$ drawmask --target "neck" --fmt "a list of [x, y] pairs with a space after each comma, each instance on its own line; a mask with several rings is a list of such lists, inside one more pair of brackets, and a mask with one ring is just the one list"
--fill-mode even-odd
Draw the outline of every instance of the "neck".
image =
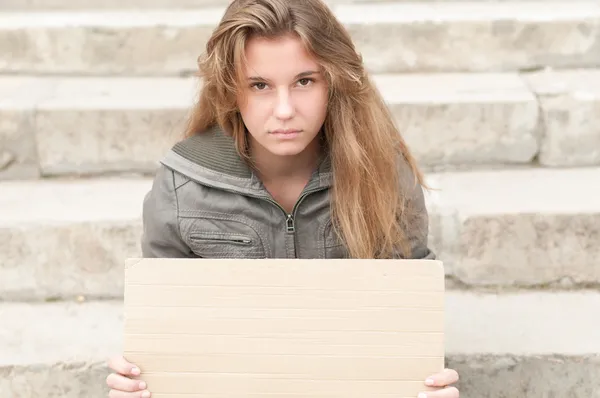
[[260, 145], [254, 142], [250, 141], [250, 155], [258, 175], [264, 182], [270, 182], [274, 181], [304, 179], [308, 180], [316, 168], [321, 154], [321, 151], [318, 136], [306, 148], [306, 149], [297, 155], [291, 156], [281, 156], [273, 154]]

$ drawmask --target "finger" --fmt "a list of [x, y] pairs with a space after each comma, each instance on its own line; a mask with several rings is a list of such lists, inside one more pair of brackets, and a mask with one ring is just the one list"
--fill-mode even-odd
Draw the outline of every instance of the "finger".
[[108, 397], [111, 398], [150, 398], [151, 396], [150, 392], [146, 391], [138, 392], [124, 392], [115, 390], [111, 390], [109, 393]]
[[459, 381], [459, 375], [455, 370], [451, 369], [446, 369], [442, 372], [429, 377], [424, 383], [428, 386], [437, 387], [445, 387], [455, 383]]
[[420, 393], [417, 398], [459, 398], [459, 391], [457, 388], [453, 387], [450, 387], [435, 391], [424, 393]]
[[109, 368], [122, 375], [127, 376], [139, 376], [141, 372], [139, 368], [135, 365], [129, 362], [123, 357], [119, 356], [120, 357], [114, 357], [109, 360], [108, 364]]
[[143, 390], [147, 387], [146, 382], [138, 380], [133, 380], [121, 375], [117, 374], [111, 374], [107, 377], [106, 382], [111, 389], [124, 392], [137, 392]]

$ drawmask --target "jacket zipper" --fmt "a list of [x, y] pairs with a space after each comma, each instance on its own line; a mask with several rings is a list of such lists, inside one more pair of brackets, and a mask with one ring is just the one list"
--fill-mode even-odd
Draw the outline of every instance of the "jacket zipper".
[[253, 242], [249, 239], [245, 238], [220, 238], [216, 237], [206, 238], [194, 236], [190, 236], [190, 239], [193, 240], [209, 242], [226, 242], [238, 244], [249, 244]]
[[[271, 203], [280, 209], [284, 214], [286, 218], [286, 233], [294, 235], [294, 257], [297, 258], [297, 238], [295, 234], [295, 218], [296, 212], [298, 207], [305, 198], [311, 194], [319, 191], [327, 189], [326, 187], [319, 187], [303, 192], [294, 206], [291, 213], [287, 213], [287, 211], [278, 203], [274, 200], [268, 197], [259, 195], [247, 195], [249, 196], [264, 200]], [[232, 193], [238, 194], [240, 193], [233, 190], [226, 189], [209, 184], [203, 182], [202, 185]]]
[[298, 200], [294, 206], [291, 213], [289, 213], [278, 203], [274, 200], [270, 198], [262, 196], [259, 196], [259, 198], [263, 199], [273, 204], [281, 210], [284, 214], [286, 218], [286, 232], [291, 234], [295, 233], [295, 217], [298, 207], [306, 197], [313, 193], [326, 189], [327, 188], [315, 188], [317, 189], [312, 189], [301, 194]]
[[327, 189], [323, 187], [312, 189], [302, 193], [297, 201], [294, 206], [291, 213], [287, 213], [287, 211], [278, 203], [270, 198], [266, 197], [260, 197], [278, 207], [283, 212], [286, 217], [286, 232], [289, 234], [293, 234], [294, 244], [294, 257], [297, 258], [297, 240], [295, 226], [295, 218], [297, 210], [299, 206], [306, 197], [313, 193]]
[[287, 216], [286, 225], [286, 229], [287, 233], [295, 233], [294, 217], [292, 214], [288, 214]]

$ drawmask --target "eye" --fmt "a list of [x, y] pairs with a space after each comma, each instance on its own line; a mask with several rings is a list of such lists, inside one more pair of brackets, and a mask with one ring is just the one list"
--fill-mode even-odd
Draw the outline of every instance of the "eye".
[[315, 80], [308, 78], [302, 78], [304, 79], [301, 79], [297, 82], [302, 86], [307, 86]]
[[263, 82], [258, 82], [251, 85], [252, 88], [258, 91], [262, 91], [267, 88], [267, 84]]

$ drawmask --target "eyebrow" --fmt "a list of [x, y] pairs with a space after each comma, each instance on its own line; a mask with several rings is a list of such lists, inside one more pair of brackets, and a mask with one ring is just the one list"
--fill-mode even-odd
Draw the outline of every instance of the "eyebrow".
[[[311, 71], [305, 71], [298, 74], [294, 77], [294, 80], [310, 76], [319, 73], [318, 71], [313, 71], [309, 70]], [[266, 79], [258, 76], [252, 76], [247, 79], [250, 81], [267, 81], [270, 79]]]

